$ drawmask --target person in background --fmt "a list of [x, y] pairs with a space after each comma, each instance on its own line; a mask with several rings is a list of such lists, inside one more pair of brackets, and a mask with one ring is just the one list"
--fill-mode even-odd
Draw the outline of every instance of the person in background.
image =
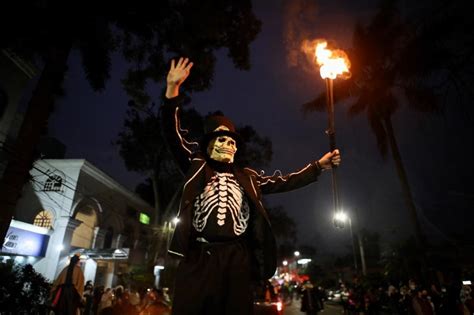
[[318, 291], [309, 280], [308, 280], [303, 287], [301, 305], [301, 309], [300, 309], [302, 312], [306, 312], [307, 315], [315, 315], [322, 309], [321, 307], [321, 303], [319, 293]]
[[171, 300], [169, 294], [168, 295], [169, 288], [165, 287], [163, 289], [162, 287], [162, 292], [164, 301], [167, 305], [171, 306]]
[[429, 299], [427, 290], [423, 289], [415, 288], [413, 291], [415, 294], [412, 301], [412, 306], [415, 314], [418, 315], [434, 315], [434, 312], [433, 307]]
[[468, 297], [465, 301], [466, 308], [468, 309], [469, 313], [470, 314], [474, 314], [474, 301], [472, 287], [471, 289]]
[[83, 301], [84, 299], [84, 306], [83, 315], [90, 315], [92, 314], [92, 310], [94, 297], [94, 288], [92, 282], [93, 281], [88, 280], [84, 288]]
[[[51, 291], [53, 302], [53, 309], [56, 315], [69, 315], [80, 314], [80, 308], [82, 304], [82, 298], [84, 290], [84, 281], [85, 281], [83, 273], [79, 265], [80, 263], [80, 254], [76, 254], [70, 258], [69, 265], [62, 270], [52, 285]], [[56, 295], [60, 289], [61, 291], [57, 299], [56, 300]]]
[[324, 310], [324, 302], [326, 299], [325, 291], [323, 287], [319, 286], [315, 286], [315, 295], [317, 298], [321, 312]]
[[114, 297], [114, 293], [112, 289], [111, 288], [107, 288], [103, 294], [101, 298], [98, 310], [98, 314], [100, 315], [108, 312], [112, 308]]
[[95, 287], [94, 292], [93, 300], [92, 313], [93, 315], [97, 315], [101, 299], [104, 292], [104, 286], [102, 285]]
[[116, 300], [114, 306], [112, 306], [112, 313], [114, 314], [127, 315], [137, 315], [138, 311], [136, 307], [130, 303], [130, 294], [128, 290], [124, 290], [122, 293], [118, 294], [117, 293], [118, 290], [116, 288]]
[[145, 296], [143, 305], [139, 315], [171, 315], [171, 307], [167, 303], [161, 289], [156, 289], [154, 288], [149, 290], [146, 296]]
[[129, 300], [130, 304], [136, 308], [138, 310], [141, 300], [141, 299], [140, 295], [136, 289], [134, 289], [130, 291], [129, 296]]

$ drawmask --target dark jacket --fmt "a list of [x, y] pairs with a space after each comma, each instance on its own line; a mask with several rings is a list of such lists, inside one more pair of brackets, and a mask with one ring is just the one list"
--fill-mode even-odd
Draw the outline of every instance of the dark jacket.
[[317, 288], [310, 286], [312, 287], [306, 287], [302, 292], [301, 308], [300, 309], [301, 312], [306, 312], [309, 314], [314, 314], [323, 309], [322, 304], [322, 302], [319, 290]]
[[[267, 279], [274, 275], [276, 268], [276, 243], [266, 211], [261, 201], [262, 194], [279, 193], [299, 188], [316, 181], [321, 171], [315, 162], [309, 164], [297, 172], [286, 175], [279, 175], [265, 176], [249, 168], [240, 168], [233, 166], [234, 175], [248, 198], [252, 217], [247, 233], [249, 233], [249, 246], [256, 264], [255, 277], [259, 279]], [[163, 128], [165, 138], [178, 163], [185, 174], [185, 179], [179, 200], [178, 211], [179, 222], [176, 227], [169, 249], [170, 254], [181, 257], [185, 257], [189, 248], [193, 229], [192, 225], [193, 213], [193, 201], [203, 190], [207, 183], [214, 174], [214, 170], [209, 166], [203, 153], [196, 150], [196, 144], [188, 142], [184, 137], [186, 131], [180, 128], [179, 116], [181, 97], [167, 99], [162, 107]]]

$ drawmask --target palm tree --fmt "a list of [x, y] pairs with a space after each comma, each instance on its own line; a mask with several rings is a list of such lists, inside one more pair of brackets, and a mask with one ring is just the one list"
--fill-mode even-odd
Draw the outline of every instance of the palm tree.
[[[355, 29], [353, 36], [353, 47], [348, 53], [351, 59], [353, 76], [348, 80], [335, 82], [334, 89], [335, 101], [347, 100], [350, 104], [348, 110], [350, 116], [366, 113], [370, 127], [376, 138], [379, 152], [385, 158], [389, 148], [393, 159], [400, 182], [405, 202], [410, 214], [416, 238], [419, 244], [424, 244], [424, 239], [412, 194], [392, 123], [392, 118], [403, 101], [412, 109], [424, 112], [431, 112], [437, 110], [437, 96], [427, 85], [425, 79], [431, 74], [426, 72], [422, 76], [417, 67], [409, 68], [402, 66], [408, 62], [406, 49], [413, 48], [411, 44], [416, 40], [411, 34], [409, 26], [403, 22], [401, 16], [396, 7], [394, 1], [385, 1], [371, 22], [366, 26], [358, 24]], [[303, 111], [325, 111], [326, 103], [325, 94], [321, 94], [315, 99], [303, 105]]]
[[390, 280], [395, 282], [400, 281], [407, 281], [410, 279], [420, 279], [421, 275], [419, 274], [420, 268], [420, 263], [417, 258], [419, 255], [419, 249], [416, 245], [416, 242], [411, 238], [392, 245], [383, 252], [381, 262], [384, 267], [384, 273]]

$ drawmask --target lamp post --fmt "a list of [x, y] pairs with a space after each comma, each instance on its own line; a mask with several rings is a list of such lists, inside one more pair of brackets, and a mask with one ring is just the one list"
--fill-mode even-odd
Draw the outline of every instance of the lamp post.
[[[357, 271], [358, 269], [357, 257], [356, 252], [356, 246], [354, 240], [354, 236], [352, 228], [352, 221], [350, 217], [344, 212], [340, 211], [334, 215], [334, 222], [337, 223], [341, 223], [343, 224], [348, 221], [350, 230], [352, 246], [353, 251], [354, 261], [355, 270]], [[362, 269], [362, 273], [365, 277], [366, 273], [366, 267], [365, 256], [362, 239], [361, 240], [360, 233], [357, 238], [358, 238], [358, 242], [361, 259]]]

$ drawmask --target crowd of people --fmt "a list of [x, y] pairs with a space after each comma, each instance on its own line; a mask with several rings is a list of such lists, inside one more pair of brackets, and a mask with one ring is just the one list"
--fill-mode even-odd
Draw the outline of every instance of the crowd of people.
[[171, 302], [166, 289], [161, 289], [151, 288], [141, 291], [125, 289], [120, 285], [114, 288], [104, 288], [104, 286], [98, 286], [94, 287], [90, 280], [85, 286], [81, 311], [81, 315], [106, 315], [110, 314], [133, 315], [171, 315]]
[[104, 288], [104, 286], [94, 286], [92, 281], [88, 281], [84, 284], [84, 275], [80, 267], [80, 254], [75, 254], [71, 258], [69, 263], [61, 272], [55, 280], [51, 289], [51, 313], [58, 315], [106, 315], [110, 314], [131, 315], [171, 315], [171, 301], [168, 294], [167, 289], [162, 289], [150, 288], [142, 290], [131, 290], [119, 285], [114, 288]]
[[[474, 315], [474, 294], [471, 283], [444, 285], [431, 284], [430, 286], [421, 286], [413, 280], [397, 285], [390, 284], [381, 286], [362, 284], [356, 276], [350, 284], [340, 283], [337, 289], [338, 299], [328, 291], [308, 280], [301, 282], [292, 282], [280, 280], [268, 281], [261, 294], [264, 299], [270, 301], [276, 296], [286, 305], [291, 304], [294, 299], [301, 299], [301, 311], [309, 315], [314, 315], [324, 310], [324, 300], [341, 303], [345, 314], [352, 315]], [[171, 300], [166, 289], [149, 288], [142, 290], [131, 290], [119, 285], [114, 288], [104, 288], [104, 286], [94, 286], [92, 282], [88, 281], [84, 284], [84, 277], [79, 265], [79, 256], [75, 255], [71, 259], [69, 265], [64, 268], [53, 284], [52, 289], [53, 310], [56, 315], [66, 314], [97, 315], [119, 314], [124, 315], [171, 315]]]
[[311, 315], [324, 311], [324, 306], [327, 301], [337, 304], [341, 304], [345, 315], [474, 315], [474, 293], [472, 285], [438, 285], [434, 284], [427, 286], [420, 285], [413, 280], [395, 285], [372, 286], [360, 283], [358, 278], [355, 278], [352, 283], [340, 283], [338, 288], [330, 291], [323, 288], [308, 280], [302, 283], [286, 282], [279, 284], [275, 283], [274, 287], [282, 300], [286, 305], [290, 304], [295, 300], [301, 300], [301, 312]]
[[341, 301], [345, 314], [384, 315], [469, 315], [474, 314], [474, 302], [472, 288], [470, 285], [458, 286], [440, 286], [433, 284], [427, 287], [421, 286], [411, 279], [407, 284], [370, 287], [371, 288], [365, 288], [356, 281], [351, 285], [347, 286], [341, 283]]

